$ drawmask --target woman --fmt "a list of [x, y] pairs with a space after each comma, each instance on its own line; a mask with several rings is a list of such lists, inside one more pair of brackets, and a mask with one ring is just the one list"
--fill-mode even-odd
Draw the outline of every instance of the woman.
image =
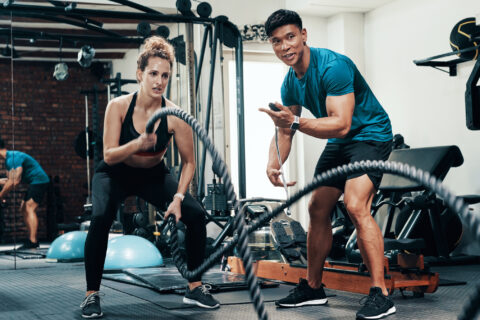
[[[91, 223], [85, 246], [85, 262], [87, 289], [86, 296], [81, 306], [83, 318], [97, 318], [102, 316], [100, 305], [99, 290], [106, 253], [109, 230], [115, 216], [118, 205], [126, 196], [135, 195], [157, 206], [170, 202], [164, 218], [172, 215], [186, 225], [186, 246], [188, 270], [194, 269], [202, 263], [205, 253], [206, 231], [204, 210], [197, 201], [186, 192], [194, 174], [195, 166], [192, 131], [184, 121], [174, 116], [168, 116], [157, 121], [154, 132], [148, 135], [145, 131], [147, 121], [155, 112], [163, 107], [178, 107], [162, 96], [169, 81], [174, 60], [174, 48], [163, 38], [155, 36], [147, 39], [137, 61], [136, 77], [141, 87], [138, 92], [115, 98], [107, 106], [104, 123], [104, 159], [99, 165], [93, 178], [92, 199], [93, 210]], [[189, 283], [183, 302], [206, 308], [218, 308], [219, 304], [202, 284], [200, 276]], [[163, 161], [166, 150], [173, 135], [183, 164], [179, 182], [170, 174]]]

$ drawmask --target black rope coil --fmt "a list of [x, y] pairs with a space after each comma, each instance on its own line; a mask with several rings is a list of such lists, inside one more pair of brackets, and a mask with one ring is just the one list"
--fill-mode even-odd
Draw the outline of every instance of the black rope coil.
[[[169, 217], [169, 227], [172, 238], [172, 249], [176, 266], [184, 278], [191, 279], [204, 272], [214, 265], [218, 258], [237, 244], [244, 264], [250, 294], [259, 319], [268, 319], [256, 277], [253, 272], [252, 261], [248, 244], [247, 236], [307, 194], [313, 191], [325, 182], [337, 177], [363, 172], [379, 171], [383, 173], [395, 174], [415, 181], [421, 184], [441, 197], [449, 208], [458, 214], [471, 231], [475, 241], [480, 242], [480, 221], [464, 202], [462, 198], [457, 197], [433, 176], [428, 173], [407, 164], [387, 161], [372, 161], [368, 160], [353, 163], [328, 170], [317, 176], [301, 190], [290, 197], [281, 205], [270, 212], [264, 213], [247, 227], [242, 217], [244, 210], [235, 215], [235, 228], [237, 233], [229, 243], [212, 254], [195, 270], [187, 270], [186, 264], [179, 253], [176, 228], [174, 217]], [[216, 174], [222, 177], [226, 189], [227, 197], [232, 203], [236, 213], [239, 205], [225, 164], [216, 150], [206, 132], [195, 119], [179, 108], [163, 108], [155, 113], [149, 120], [146, 129], [146, 133], [152, 133], [156, 121], [162, 117], [169, 115], [177, 116], [190, 125], [211, 155], [213, 164], [213, 169]], [[464, 320], [473, 319], [479, 307], [480, 289], [477, 288], [477, 292], [465, 306], [460, 319]]]

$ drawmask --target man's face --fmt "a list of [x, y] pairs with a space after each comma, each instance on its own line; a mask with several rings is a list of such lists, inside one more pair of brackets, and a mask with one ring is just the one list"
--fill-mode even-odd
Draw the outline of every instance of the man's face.
[[293, 66], [300, 62], [303, 56], [306, 45], [305, 45], [307, 38], [307, 34], [305, 29], [301, 30], [294, 24], [289, 24], [277, 28], [273, 31], [270, 40], [274, 51], [277, 57], [287, 65], [289, 66]]

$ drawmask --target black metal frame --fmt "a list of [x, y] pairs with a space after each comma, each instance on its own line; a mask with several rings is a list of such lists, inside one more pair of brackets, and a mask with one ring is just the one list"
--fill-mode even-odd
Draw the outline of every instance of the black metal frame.
[[[457, 65], [464, 62], [471, 61], [470, 59], [459, 58], [447, 61], [435, 61], [438, 59], [467, 52], [473, 51], [480, 48], [480, 44], [472, 47], [460, 50], [438, 55], [427, 58], [426, 59], [414, 60], [412, 61], [418, 66], [430, 66], [436, 69], [447, 73], [451, 76], [457, 76]], [[450, 71], [445, 71], [439, 67], [448, 67]]]
[[466, 117], [466, 124], [468, 129], [473, 130], [480, 130], [480, 88], [477, 84], [480, 78], [480, 59], [477, 60], [467, 82], [466, 87], [465, 95]]

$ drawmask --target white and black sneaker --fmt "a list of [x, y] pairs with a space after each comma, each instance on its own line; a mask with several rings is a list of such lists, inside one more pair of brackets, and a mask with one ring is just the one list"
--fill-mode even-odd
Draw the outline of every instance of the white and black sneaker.
[[210, 293], [211, 286], [207, 285], [201, 285], [191, 290], [187, 287], [185, 295], [182, 301], [186, 304], [195, 305], [204, 308], [212, 309], [217, 308], [221, 305]]
[[371, 287], [370, 290], [369, 295], [361, 299], [361, 304], [364, 299], [362, 308], [356, 313], [357, 319], [380, 319], [396, 312], [396, 309], [392, 300], [388, 297], [383, 294], [381, 288], [377, 287]]
[[99, 318], [103, 316], [100, 305], [100, 294], [99, 292], [95, 292], [85, 297], [85, 298], [80, 306], [82, 309], [82, 317], [85, 318], [93, 319], [95, 318]]
[[275, 302], [276, 306], [281, 307], [298, 307], [308, 305], [320, 305], [327, 304], [328, 300], [324, 291], [323, 286], [317, 289], [312, 288], [308, 285], [308, 281], [305, 279], [301, 279], [299, 284], [295, 288], [291, 290], [288, 296]]

